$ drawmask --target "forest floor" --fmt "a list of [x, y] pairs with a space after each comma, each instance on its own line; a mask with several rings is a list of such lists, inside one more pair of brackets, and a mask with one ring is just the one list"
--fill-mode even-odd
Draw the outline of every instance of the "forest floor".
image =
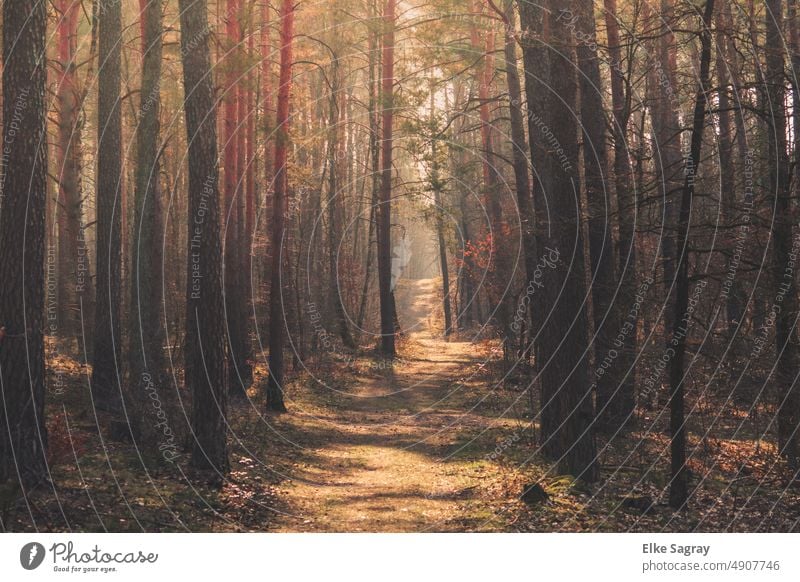
[[[610, 441], [598, 437], [602, 481], [591, 486], [554, 472], [552, 465], [538, 456], [527, 383], [531, 370], [516, 370], [504, 377], [498, 342], [462, 336], [443, 337], [437, 280], [406, 280], [395, 290], [404, 330], [397, 360], [387, 362], [372, 352], [347, 353], [334, 347], [301, 359], [286, 394], [289, 414], [264, 415], [262, 396], [266, 367], [257, 364], [249, 399], [234, 400], [229, 407], [231, 472], [221, 488], [188, 468], [188, 454], [182, 453], [175, 464], [144, 456], [129, 442], [111, 435], [109, 419], [93, 410], [86, 385], [90, 369], [48, 342], [48, 421], [51, 478], [26, 499], [0, 489], [0, 531], [218, 531], [347, 532], [599, 531], [797, 531], [800, 520], [800, 488], [775, 453], [775, 447], [742, 411], [714, 398], [690, 396], [687, 406], [706, 410], [689, 429], [692, 495], [687, 510], [675, 513], [665, 505], [669, 464], [665, 417], [657, 408], [637, 410], [638, 429]], [[522, 502], [521, 494], [536, 483], [547, 496]], [[188, 408], [169, 411], [176, 432], [188, 414]], [[707, 422], [713, 421], [721, 438], [710, 438]]]
[[490, 395], [474, 388], [483, 380], [481, 370], [491, 358], [489, 345], [478, 346], [466, 340], [445, 341], [437, 320], [439, 287], [434, 280], [415, 280], [397, 289], [398, 308], [405, 330], [400, 359], [392, 363], [378, 360], [335, 395], [329, 394], [328, 404], [281, 419], [281, 432], [302, 443], [306, 452], [291, 479], [280, 486], [278, 494], [289, 510], [274, 523], [279, 531], [505, 531], [512, 528], [507, 496], [496, 494], [508, 477], [494, 467], [491, 456], [497, 441], [515, 443], [520, 439], [521, 423], [514, 415], [504, 416], [490, 404]]

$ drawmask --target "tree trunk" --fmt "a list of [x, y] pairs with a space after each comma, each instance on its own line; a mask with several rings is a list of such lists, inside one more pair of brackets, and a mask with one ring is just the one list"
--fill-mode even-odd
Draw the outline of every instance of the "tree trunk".
[[[254, 236], [256, 220], [256, 209], [257, 173], [258, 161], [255, 154], [256, 150], [256, 122], [257, 114], [256, 110], [257, 80], [253, 67], [248, 70], [246, 94], [246, 123], [247, 129], [245, 162], [246, 172], [245, 239], [243, 247], [243, 320], [245, 328], [245, 369], [248, 385], [252, 384], [252, 367], [250, 363], [252, 352], [249, 331], [255, 322], [255, 308], [257, 300], [257, 280], [254, 276], [253, 269], [253, 260], [255, 244]], [[251, 28], [248, 38], [248, 57], [250, 61], [255, 61], [255, 29]]]
[[[480, 122], [481, 151], [480, 155], [482, 168], [483, 184], [483, 201], [488, 213], [488, 227], [491, 243], [490, 265], [488, 269], [491, 273], [491, 285], [484, 287], [489, 291], [490, 309], [495, 318], [503, 338], [504, 357], [509, 356], [509, 343], [512, 333], [508, 301], [509, 281], [512, 275], [506, 250], [499, 242], [507, 235], [500, 201], [502, 180], [497, 169], [498, 159], [495, 155], [494, 132], [489, 106], [490, 102], [490, 89], [494, 72], [494, 29], [491, 25], [487, 31], [484, 46], [480, 45], [480, 32], [475, 22], [471, 29], [471, 47], [475, 55], [483, 54], [483, 66], [476, 66], [474, 79], [478, 94], [478, 110]], [[482, 4], [477, 1], [473, 4], [476, 17], [483, 13]]]
[[396, 0], [386, 0], [384, 13], [382, 85], [382, 158], [380, 200], [378, 216], [378, 258], [381, 334], [381, 352], [388, 357], [396, 356], [395, 339], [395, 315], [396, 311], [392, 280], [391, 229], [392, 164], [393, 134], [394, 78], [394, 41]]
[[[371, 188], [370, 205], [368, 213], [368, 228], [364, 275], [358, 312], [357, 329], [362, 332], [366, 315], [370, 285], [372, 280], [373, 243], [378, 244], [375, 239], [376, 224], [380, 192], [380, 123], [379, 102], [380, 98], [380, 84], [377, 78], [378, 56], [376, 48], [378, 43], [376, 33], [370, 30], [368, 44], [368, 78], [369, 108], [368, 112], [370, 124], [369, 131], [369, 154], [371, 174]], [[370, 3], [370, 17], [376, 17], [377, 9], [373, 0]]]
[[[263, 212], [261, 218], [266, 229], [265, 244], [269, 245], [269, 234], [271, 227], [271, 193], [274, 186], [273, 182], [274, 172], [273, 164], [274, 160], [274, 153], [272, 149], [274, 124], [273, 115], [272, 63], [271, 32], [270, 28], [271, 18], [270, 0], [263, 0], [262, 9], [261, 36], [261, 96], [263, 120], [262, 125], [264, 133], [264, 144], [263, 163], [264, 181], [262, 199], [259, 203]], [[265, 280], [269, 280], [269, 260], [264, 266]], [[264, 255], [269, 257], [269, 248]]]
[[778, 391], [778, 432], [779, 448], [793, 470], [797, 470], [800, 465], [800, 394], [797, 384], [797, 375], [800, 364], [800, 344], [795, 326], [798, 310], [796, 275], [793, 268], [796, 251], [793, 245], [793, 222], [791, 210], [790, 168], [787, 150], [786, 126], [784, 42], [782, 36], [783, 14], [783, 0], [766, 0], [766, 41], [765, 45], [766, 63], [765, 86], [767, 93], [767, 121], [769, 152], [770, 191], [774, 210], [774, 222], [772, 226], [774, 271], [776, 293], [783, 299], [776, 320], [776, 355], [775, 378]]
[[241, 49], [240, 0], [226, 0], [225, 20], [227, 44], [226, 72], [223, 90], [223, 162], [225, 211], [224, 224], [224, 265], [223, 270], [226, 326], [228, 339], [228, 360], [229, 386], [232, 396], [245, 396], [247, 385], [244, 357], [244, 346], [241, 316], [243, 299], [241, 285], [241, 233], [242, 223], [240, 209], [243, 195], [244, 153], [243, 132], [240, 126], [243, 105], [241, 96], [242, 88], [238, 82], [239, 70], [237, 57]]
[[620, 307], [624, 304], [613, 301], [617, 290], [612, 233], [614, 229], [610, 191], [606, 188], [609, 178], [602, 86], [596, 46], [596, 29], [592, 0], [581, 0], [577, 6], [577, 27], [584, 41], [578, 43], [576, 48], [579, 74], [585, 191], [588, 204], [588, 229], [592, 285], [593, 314], [595, 335], [594, 349], [596, 370], [594, 376], [596, 385], [598, 428], [614, 433], [622, 428], [632, 417], [634, 405], [633, 394], [623, 380], [627, 371], [615, 362], [618, 352], [614, 343], [621, 330]]
[[670, 507], [682, 509], [688, 497], [688, 470], [686, 466], [686, 426], [684, 414], [684, 359], [687, 338], [692, 318], [689, 308], [689, 268], [690, 222], [697, 172], [701, 159], [703, 135], [708, 98], [708, 88], [711, 54], [711, 29], [714, 0], [706, 0], [701, 31], [700, 77], [693, 115], [690, 152], [685, 168], [685, 178], [682, 190], [677, 239], [680, 249], [677, 258], [673, 326], [667, 354], [672, 354], [670, 365], [670, 423], [671, 445], [671, 477], [669, 496]]
[[793, 158], [794, 171], [792, 177], [794, 189], [793, 195], [796, 199], [800, 193], [800, 26], [798, 19], [797, 0], [788, 0], [787, 13], [787, 19], [789, 31], [789, 44], [790, 52], [789, 56], [791, 69], [789, 79], [792, 89], [792, 98]]
[[37, 0], [3, 2], [3, 137], [6, 149], [2, 161], [4, 183], [0, 184], [2, 204], [0, 208], [0, 378], [3, 409], [0, 415], [0, 483], [19, 481], [23, 494], [49, 475], [46, 458], [47, 440], [44, 411], [45, 391], [45, 370], [43, 338], [45, 282], [44, 278], [47, 163], [46, 157], [45, 48], [47, 6]]
[[131, 384], [135, 387], [130, 393], [134, 404], [135, 416], [133, 420], [134, 433], [140, 446], [156, 451], [160, 440], [165, 436], [174, 438], [172, 427], [156, 415], [157, 411], [152, 405], [152, 393], [157, 394], [160, 401], [168, 400], [171, 379], [167, 375], [164, 354], [165, 331], [163, 326], [162, 299], [162, 221], [159, 154], [160, 150], [160, 96], [162, 53], [162, 1], [140, 0], [143, 35], [143, 57], [141, 95], [137, 133], [137, 155], [131, 273], [131, 338], [129, 356]]
[[[229, 316], [234, 320], [229, 322], [231, 338], [231, 350], [230, 369], [232, 393], [244, 395], [252, 380], [252, 370], [249, 362], [251, 355], [249, 344], [247, 286], [247, 257], [249, 250], [247, 235], [247, 176], [249, 171], [247, 164], [247, 94], [249, 90], [245, 76], [237, 66], [237, 80], [240, 76], [244, 82], [238, 82], [236, 90], [237, 109], [236, 114], [236, 187], [234, 201], [235, 209], [233, 258], [235, 262], [235, 268], [232, 279], [233, 287], [232, 291], [233, 305]], [[241, 1], [237, 7], [236, 48], [233, 55], [244, 55], [244, 25], [245, 15]]]
[[[505, 0], [503, 16], [504, 24], [504, 52], [506, 76], [509, 95], [509, 104], [514, 176], [525, 263], [526, 277], [526, 288], [534, 279], [538, 262], [536, 242], [536, 228], [527, 158], [528, 145], [526, 139], [524, 125], [523, 100], [517, 62], [515, 31], [516, 27], [514, 5], [512, 0]], [[518, 332], [523, 326], [524, 321], [512, 323], [512, 331]]]
[[[542, 450], [547, 457], [557, 461], [559, 471], [591, 483], [596, 481], [599, 475], [593, 431], [593, 402], [588, 380], [588, 356], [587, 317], [583, 306], [586, 295], [583, 240], [577, 191], [579, 187], [577, 128], [574, 112], [577, 106], [578, 88], [575, 76], [574, 43], [568, 28], [558, 21], [559, 15], [555, 1], [551, 0], [548, 13], [544, 17], [545, 32], [542, 45], [548, 46], [546, 59], [550, 69], [547, 95], [528, 92], [528, 104], [537, 100], [545, 102], [545, 109], [534, 125], [534, 131], [546, 135], [550, 148], [545, 157], [533, 158], [541, 172], [549, 175], [549, 214], [537, 205], [537, 224], [541, 229], [545, 244], [542, 249], [552, 266], [550, 276], [542, 280], [541, 294], [549, 315], [537, 331], [539, 338], [537, 357], [541, 378], [541, 427]], [[528, 6], [522, 13], [526, 31], [536, 31], [541, 9]], [[525, 61], [528, 68], [534, 54], [529, 54]]]
[[191, 461], [192, 466], [213, 471], [222, 476], [229, 471], [227, 444], [227, 394], [225, 360], [225, 332], [219, 202], [219, 173], [214, 98], [212, 83], [206, 3], [201, 0], [180, 0], [181, 50], [183, 65], [189, 172], [189, 197], [187, 274], [185, 372], [186, 384], [192, 393], [192, 427], [194, 440]]
[[286, 309], [283, 304], [282, 284], [283, 280], [282, 258], [288, 250], [285, 238], [285, 227], [287, 208], [286, 200], [288, 183], [287, 169], [287, 158], [289, 139], [289, 105], [292, 75], [294, 12], [293, 0], [282, 0], [281, 12], [280, 55], [280, 69], [276, 116], [275, 175], [273, 203], [272, 262], [270, 293], [269, 350], [269, 375], [266, 394], [266, 405], [268, 411], [285, 412], [284, 395], [284, 365], [283, 356], [285, 332], [287, 326]]
[[[482, 66], [476, 66], [475, 81], [478, 92], [478, 104], [482, 153], [481, 158], [484, 186], [484, 200], [489, 213], [492, 228], [496, 237], [502, 220], [502, 209], [500, 204], [498, 188], [499, 178], [494, 154], [493, 131], [489, 106], [489, 91], [494, 71], [494, 30], [491, 26], [486, 33], [485, 44], [482, 48], [480, 41], [480, 32], [475, 22], [471, 30], [471, 47], [475, 55], [483, 54]], [[476, 1], [474, 7], [476, 16], [482, 14], [481, 4]]]
[[434, 206], [439, 262], [442, 278], [442, 297], [444, 324], [444, 337], [449, 337], [452, 330], [452, 318], [450, 296], [450, 283], [443, 215], [445, 211], [442, 205], [442, 192], [444, 185], [441, 179], [437, 144], [439, 137], [439, 130], [436, 118], [435, 89], [435, 80], [431, 75], [430, 90], [430, 107], [429, 111], [430, 119], [431, 149], [431, 167], [429, 179], [434, 198]]
[[[545, 254], [544, 248], [547, 243], [544, 226], [537, 222], [549, 203], [546, 193], [551, 192], [551, 172], [547, 169], [550, 155], [546, 136], [549, 130], [547, 123], [548, 112], [545, 103], [550, 91], [549, 85], [550, 69], [550, 52], [547, 46], [549, 34], [543, 6], [530, 0], [518, 0], [522, 31], [521, 42], [525, 75], [525, 90], [527, 98], [527, 114], [530, 155], [533, 168], [532, 179], [532, 193], [537, 254]], [[544, 322], [543, 316], [548, 313], [543, 293], [535, 292], [536, 284], [529, 283], [525, 291], [529, 303], [530, 335], [534, 339], [533, 352], [537, 373], [541, 373], [543, 360], [541, 356], [542, 333]], [[542, 260], [537, 255], [537, 264]], [[538, 376], [540, 385], [542, 376]]]
[[459, 287], [460, 303], [457, 318], [457, 323], [460, 329], [469, 329], [475, 322], [474, 312], [477, 299], [474, 289], [474, 264], [473, 257], [469, 252], [468, 245], [473, 242], [471, 230], [468, 193], [463, 191], [459, 193], [460, 227], [461, 234], [460, 247], [461, 259], [463, 264], [460, 270], [461, 280]]
[[[58, 283], [57, 292], [58, 306], [57, 331], [68, 337], [80, 336], [80, 303], [86, 283], [85, 245], [83, 241], [81, 193], [80, 188], [80, 138], [81, 124], [79, 118], [80, 110], [76, 55], [80, 6], [70, 0], [62, 0], [60, 4], [60, 17], [58, 23], [58, 56], [62, 69], [62, 75], [59, 81], [57, 94], [58, 112], [58, 155], [57, 166], [59, 191], [58, 198]], [[79, 342], [79, 351], [83, 343]]]
[[121, 5], [118, 0], [100, 0], [99, 11], [99, 74], [97, 161], [97, 241], [96, 264], [97, 295], [94, 342], [94, 354], [91, 387], [93, 405], [99, 409], [117, 413], [121, 413], [121, 375], [122, 371], [120, 323], [121, 315], [121, 237], [123, 201], [122, 196], [122, 126], [120, 92], [121, 80], [121, 38], [122, 24]]
[[[610, 407], [608, 416], [599, 411], [601, 429], [606, 430], [623, 425], [616, 420], [623, 420], [633, 412], [636, 374], [635, 365], [637, 350], [637, 330], [640, 308], [636, 302], [636, 262], [637, 258], [635, 232], [637, 216], [635, 194], [631, 184], [631, 170], [629, 158], [629, 146], [625, 136], [630, 114], [630, 109], [625, 89], [625, 78], [622, 69], [621, 44], [617, 19], [616, 0], [604, 0], [609, 51], [613, 115], [614, 179], [618, 211], [618, 302], [622, 309], [628, 309], [620, 323], [619, 343], [615, 346], [619, 354], [615, 363], [619, 376], [617, 383], [615, 403]], [[607, 419], [611, 422], [604, 426], [603, 419]], [[615, 420], [615, 412], [620, 416]], [[598, 402], [598, 410], [602, 407]]]
[[339, 154], [340, 108], [337, 98], [337, 94], [340, 89], [340, 77], [338, 56], [334, 54], [331, 75], [331, 82], [328, 121], [328, 215], [328, 288], [329, 298], [333, 305], [333, 316], [338, 334], [345, 347], [353, 349], [355, 344], [348, 326], [342, 296], [345, 291], [343, 285], [344, 281], [340, 280], [337, 264], [337, 255], [340, 250], [339, 229], [340, 207], [343, 194], [339, 192], [337, 159]]
[[662, 26], [661, 35], [655, 42], [655, 65], [651, 65], [648, 99], [652, 104], [653, 147], [657, 177], [656, 193], [662, 200], [662, 225], [660, 235], [664, 296], [663, 317], [665, 337], [673, 327], [674, 297], [672, 290], [675, 280], [675, 261], [676, 253], [675, 238], [678, 216], [678, 207], [675, 200], [682, 187], [681, 175], [682, 169], [681, 139], [677, 105], [678, 97], [676, 80], [675, 41], [672, 30], [674, 14], [673, 0], [662, 0], [661, 12], [650, 19], [655, 27], [656, 21]]
[[[721, 190], [720, 203], [722, 219], [725, 235], [724, 240], [730, 253], [736, 244], [737, 235], [735, 231], [736, 213], [736, 176], [733, 161], [732, 111], [728, 92], [730, 87], [728, 71], [729, 65], [726, 61], [726, 40], [724, 30], [724, 8], [720, 7], [717, 12], [716, 21], [716, 36], [717, 46], [715, 67], [718, 84], [718, 101], [719, 111], [718, 115], [719, 133], [718, 147], [720, 170], [720, 182]], [[742, 320], [743, 310], [737, 284], [738, 279], [735, 275], [736, 265], [732, 259], [727, 261], [726, 279], [723, 285], [723, 298], [725, 302], [725, 321], [730, 333]], [[727, 280], [732, 268], [735, 274]], [[722, 0], [723, 6], [727, 0]]]
[[449, 337], [452, 332], [452, 322], [451, 301], [450, 278], [447, 254], [447, 249], [442, 215], [443, 209], [442, 210], [441, 192], [435, 189], [435, 203], [437, 210], [436, 226], [440, 268], [442, 275], [442, 296], [444, 323], [444, 333], [445, 337]]

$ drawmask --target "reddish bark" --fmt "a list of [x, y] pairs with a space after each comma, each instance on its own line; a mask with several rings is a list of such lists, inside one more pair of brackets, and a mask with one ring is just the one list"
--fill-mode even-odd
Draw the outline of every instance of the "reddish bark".
[[59, 80], [57, 93], [58, 113], [58, 136], [57, 161], [58, 183], [58, 205], [57, 212], [59, 271], [57, 292], [59, 309], [58, 318], [59, 330], [71, 336], [79, 329], [75, 316], [77, 304], [82, 287], [77, 276], [79, 246], [81, 238], [80, 159], [80, 142], [79, 119], [80, 99], [76, 76], [77, 27], [80, 14], [79, 5], [71, 0], [62, 0], [59, 7], [60, 17], [57, 27], [58, 41], [58, 59], [62, 68], [62, 75]]
[[[488, 215], [491, 238], [491, 265], [489, 269], [493, 271], [492, 284], [487, 287], [492, 310], [505, 338], [511, 337], [512, 333], [509, 326], [509, 311], [506, 294], [511, 271], [507, 257], [496, 241], [505, 235], [507, 229], [503, 223], [502, 208], [500, 201], [500, 186], [502, 182], [497, 169], [494, 153], [494, 129], [491, 119], [490, 106], [490, 92], [494, 71], [495, 32], [491, 23], [486, 31], [485, 44], [481, 46], [478, 28], [474, 23], [471, 30], [471, 45], [475, 54], [483, 54], [483, 67], [477, 70], [475, 79], [478, 89], [481, 147], [482, 151], [481, 156], [483, 176], [483, 199]], [[483, 5], [479, 2], [475, 2], [474, 9], [476, 17], [483, 14]], [[506, 342], [504, 348], [510, 347]]]
[[224, 190], [226, 213], [225, 222], [224, 275], [226, 307], [225, 311], [229, 338], [229, 358], [230, 388], [233, 393], [243, 395], [250, 382], [251, 376], [247, 362], [248, 356], [246, 346], [247, 332], [244, 293], [244, 279], [243, 264], [244, 192], [246, 132], [243, 128], [246, 104], [245, 89], [240, 82], [241, 73], [237, 57], [240, 53], [243, 38], [240, 20], [242, 7], [241, 0], [228, 0], [226, 6], [226, 35], [229, 43], [224, 102]]
[[[242, 305], [242, 314], [245, 327], [245, 345], [246, 349], [244, 355], [249, 362], [251, 355], [249, 340], [249, 323], [255, 299], [252, 294], [253, 285], [252, 278], [253, 239], [255, 223], [256, 173], [257, 161], [255, 157], [255, 93], [254, 89], [256, 81], [254, 71], [250, 69], [247, 76], [246, 95], [246, 124], [247, 128], [245, 158], [246, 178], [245, 216], [244, 241], [240, 248], [243, 255], [243, 295], [245, 300]], [[255, 53], [254, 48], [254, 30], [250, 30], [248, 38], [248, 54], [251, 60]]]
[[[494, 29], [490, 26], [486, 33], [485, 45], [481, 47], [478, 27], [473, 25], [471, 32], [471, 40], [472, 48], [476, 55], [484, 53], [484, 67], [478, 70], [475, 80], [478, 86], [480, 128], [482, 147], [482, 167], [485, 190], [484, 191], [484, 201], [489, 211], [493, 229], [496, 233], [501, 223], [502, 213], [497, 193], [498, 176], [493, 157], [493, 134], [489, 106], [489, 89], [491, 85], [494, 66]], [[482, 13], [482, 6], [476, 2], [475, 10], [477, 15]]]
[[273, 206], [272, 252], [272, 266], [270, 292], [269, 356], [269, 376], [266, 395], [267, 410], [281, 412], [286, 410], [283, 398], [284, 368], [283, 357], [284, 340], [286, 325], [286, 314], [282, 304], [281, 283], [281, 269], [285, 228], [287, 187], [287, 159], [289, 136], [289, 113], [293, 52], [294, 18], [294, 8], [292, 0], [281, 0], [280, 67], [276, 119], [275, 161], [275, 176]]
[[265, 188], [268, 193], [272, 186], [273, 169], [272, 162], [273, 161], [271, 144], [273, 127], [272, 122], [273, 102], [272, 79], [272, 64], [270, 36], [270, 4], [268, 0], [264, 0], [262, 6], [261, 43], [261, 82], [262, 104], [264, 117], [265, 141], [265, 151], [264, 160], [266, 176]]
[[274, 124], [272, 71], [273, 67], [271, 39], [271, 8], [269, 0], [263, 0], [261, 18], [260, 49], [261, 53], [260, 86], [260, 98], [263, 117], [260, 123], [264, 133], [263, 170], [263, 190], [259, 204], [262, 211], [261, 219], [265, 229], [265, 255], [267, 259], [264, 266], [263, 280], [270, 281], [270, 235], [272, 220], [272, 200], [271, 195], [274, 185], [274, 153], [272, 145]]
[[[146, 42], [146, 9], [151, 0], [139, 0], [139, 21], [140, 43], [141, 54], [144, 55], [147, 49]], [[65, 2], [70, 4], [69, 0]]]
[[[224, 85], [223, 110], [223, 133], [224, 194], [225, 204], [226, 259], [229, 251], [227, 243], [229, 239], [230, 231], [231, 210], [235, 195], [237, 182], [237, 178], [239, 174], [237, 166], [238, 158], [236, 133], [238, 108], [238, 103], [236, 89], [236, 72], [232, 61], [229, 57]], [[238, 0], [227, 0], [226, 31], [227, 40], [234, 44], [239, 37], [238, 12]], [[235, 50], [231, 49], [229, 55]]]
[[[255, 216], [255, 105], [255, 95], [254, 90], [255, 76], [252, 70], [248, 71], [246, 93], [246, 111], [247, 127], [245, 160], [246, 174], [246, 226], [245, 230], [246, 240], [246, 251], [245, 255], [246, 265], [246, 271], [249, 277], [251, 262]], [[248, 38], [248, 53], [250, 57], [254, 56], [254, 35], [252, 30]]]

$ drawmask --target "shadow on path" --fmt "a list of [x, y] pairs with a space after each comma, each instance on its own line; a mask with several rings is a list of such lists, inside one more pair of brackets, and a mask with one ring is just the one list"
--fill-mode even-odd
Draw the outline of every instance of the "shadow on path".
[[497, 442], [519, 430], [514, 421], [493, 417], [484, 397], [491, 387], [466, 380], [485, 359], [485, 351], [470, 342], [444, 340], [435, 326], [439, 292], [437, 280], [406, 281], [397, 291], [398, 308], [409, 337], [408, 350], [389, 370], [372, 370], [356, 377], [343, 393], [336, 393], [333, 405], [311, 412], [298, 411], [276, 419], [275, 428], [304, 446], [304, 452], [279, 494], [289, 509], [290, 516], [279, 519], [276, 526], [279, 531], [370, 531], [501, 531], [509, 529], [497, 502], [485, 490], [498, 471], [489, 457]]

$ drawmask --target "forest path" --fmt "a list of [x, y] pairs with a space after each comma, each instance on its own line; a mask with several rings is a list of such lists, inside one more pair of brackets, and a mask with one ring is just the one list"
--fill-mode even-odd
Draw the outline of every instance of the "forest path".
[[291, 414], [275, 418], [275, 429], [304, 447], [301, 457], [277, 492], [286, 509], [273, 524], [278, 531], [354, 532], [419, 531], [501, 531], [509, 529], [494, 486], [499, 474], [490, 454], [498, 442], [517, 434], [518, 426], [486, 409], [485, 388], [469, 384], [469, 377], [486, 359], [476, 345], [465, 341], [445, 341], [435, 323], [439, 302], [439, 285], [435, 279], [405, 281], [397, 291], [398, 310], [409, 339], [394, 366], [378, 361], [356, 377], [356, 383], [332, 395], [326, 406], [298, 411], [299, 401]]

